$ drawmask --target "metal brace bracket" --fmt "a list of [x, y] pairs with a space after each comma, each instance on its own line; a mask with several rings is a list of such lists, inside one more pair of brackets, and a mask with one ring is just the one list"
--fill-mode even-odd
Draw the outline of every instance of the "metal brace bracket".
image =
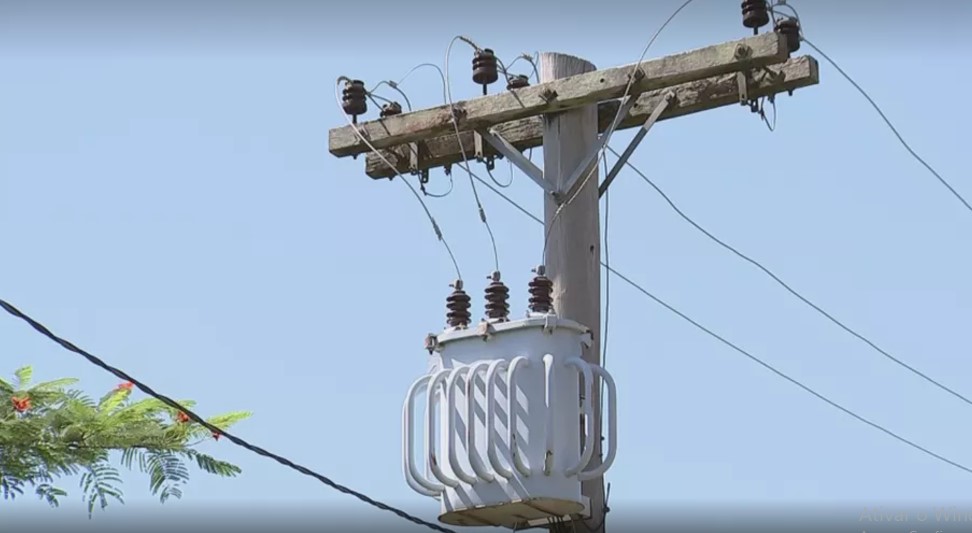
[[545, 180], [543, 171], [525, 156], [519, 150], [503, 137], [495, 130], [495, 129], [476, 131], [476, 138], [486, 141], [497, 151], [513, 163], [525, 174], [547, 192], [554, 193], [555, 189], [550, 183]]
[[426, 350], [431, 354], [439, 349], [439, 343], [438, 339], [436, 335], [430, 332], [425, 339], [424, 345]]
[[593, 333], [589, 330], [582, 335], [582, 342], [583, 347], [590, 348], [593, 344]]
[[488, 341], [495, 333], [495, 328], [489, 321], [483, 320], [478, 324], [476, 334], [481, 337], [483, 341]]
[[747, 73], [740, 71], [736, 73], [736, 75], [738, 90], [739, 100], [741, 105], [749, 105], [748, 86], [748, 81], [749, 77]]
[[474, 141], [474, 156], [477, 162], [484, 163], [488, 171], [492, 171], [495, 167], [495, 158], [492, 156], [487, 156], [485, 150], [485, 146], [482, 135], [478, 131], [473, 131]]
[[640, 95], [636, 94], [630, 94], [622, 104], [614, 120], [600, 137], [587, 155], [579, 163], [565, 183], [564, 189], [556, 192], [561, 193], [561, 198], [569, 198], [571, 192], [574, 188], [578, 181], [588, 170], [608, 141], [617, 127], [628, 115]]
[[749, 82], [751, 78], [751, 72], [738, 71], [736, 74], [740, 105], [749, 107], [751, 112], [758, 112], [758, 105], [757, 100], [750, 97], [748, 90]]
[[664, 94], [663, 99], [658, 103], [641, 128], [615, 163], [602, 183], [599, 187], [599, 197], [603, 196], [605, 192], [650, 130], [660, 117], [665, 110], [676, 100], [675, 92], [669, 91]]
[[425, 143], [416, 142], [408, 143], [409, 155], [409, 168], [411, 175], [420, 175], [420, 183], [424, 184], [428, 183], [429, 177], [429, 169], [421, 169], [420, 166], [421, 162], [424, 158], [426, 151]]
[[548, 334], [552, 334], [555, 330], [557, 326], [557, 319], [556, 315], [549, 314], [544, 317], [544, 321], [543, 332]]

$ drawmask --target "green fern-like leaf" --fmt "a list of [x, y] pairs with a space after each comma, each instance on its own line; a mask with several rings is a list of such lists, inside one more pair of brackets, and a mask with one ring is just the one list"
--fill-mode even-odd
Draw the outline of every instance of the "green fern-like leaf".
[[146, 398], [135, 402], [133, 402], [123, 407], [116, 412], [117, 416], [122, 416], [136, 418], [140, 418], [157, 414], [167, 410], [168, 408], [163, 402], [155, 398]]
[[177, 455], [171, 452], [153, 450], [146, 452], [148, 472], [150, 476], [150, 489], [152, 493], [158, 495], [162, 504], [171, 497], [182, 498], [181, 485], [189, 480], [189, 472], [185, 465]]
[[59, 507], [59, 498], [68, 495], [65, 491], [54, 486], [48, 483], [42, 483], [36, 487], [35, 492], [39, 498], [48, 503], [52, 507]]
[[119, 388], [111, 391], [101, 398], [97, 407], [97, 411], [104, 413], [111, 413], [125, 401], [130, 396], [131, 391], [123, 388]]
[[139, 464], [141, 464], [141, 457], [143, 452], [140, 448], [130, 447], [132, 448], [127, 448], [122, 451], [121, 461], [124, 467], [131, 470], [136, 459], [139, 459]]
[[13, 500], [18, 496], [23, 495], [23, 488], [24, 484], [23, 480], [18, 479], [14, 477], [0, 473], [0, 490], [5, 500]]
[[120, 503], [124, 503], [121, 492], [117, 487], [122, 481], [117, 470], [106, 462], [102, 461], [89, 466], [86, 472], [82, 475], [80, 483], [87, 505], [89, 518], [92, 516], [95, 504], [98, 503], [101, 509], [107, 508], [109, 496]]
[[19, 389], [26, 388], [30, 383], [32, 379], [33, 374], [33, 370], [31, 366], [25, 366], [20, 368], [15, 371], [15, 375], [17, 379], [17, 384]]
[[252, 416], [252, 413], [247, 411], [236, 411], [234, 412], [228, 413], [212, 417], [206, 421], [210, 424], [221, 429], [226, 429], [235, 424]]
[[218, 475], [224, 477], [234, 477], [240, 474], [242, 471], [238, 466], [224, 461], [218, 460], [206, 454], [201, 453], [194, 450], [185, 450], [185, 455], [194, 459], [200, 469], [208, 473]]
[[65, 403], [70, 404], [74, 404], [77, 406], [81, 406], [90, 409], [95, 409], [97, 404], [87, 395], [83, 392], [78, 390], [70, 390], [65, 393]]
[[36, 384], [29, 389], [32, 392], [48, 392], [59, 391], [78, 382], [79, 380], [75, 378], [62, 378]]
[[[52, 507], [58, 507], [66, 492], [55, 486], [58, 480], [71, 475], [80, 478], [81, 498], [86, 504], [90, 519], [96, 507], [103, 509], [112, 501], [124, 503], [118, 469], [138, 469], [149, 477], [151, 491], [163, 502], [181, 497], [193, 465], [207, 474], [233, 478], [241, 473], [240, 467], [194, 450], [197, 445], [212, 438], [208, 429], [200, 424], [181, 422], [178, 411], [153, 398], [130, 403], [130, 391], [123, 386], [112, 391], [97, 401], [81, 391], [70, 388], [78, 381], [72, 378], [56, 379], [32, 385], [32, 367], [23, 367], [15, 372], [16, 379], [0, 380], [0, 492], [6, 500], [22, 496], [28, 488]], [[221, 431], [250, 416], [250, 412], [238, 411], [212, 417], [208, 423]], [[11, 396], [27, 396], [32, 403], [26, 415], [19, 414], [10, 400]], [[188, 409], [196, 404], [191, 401], [180, 401]], [[121, 455], [121, 462], [115, 463], [115, 451]]]

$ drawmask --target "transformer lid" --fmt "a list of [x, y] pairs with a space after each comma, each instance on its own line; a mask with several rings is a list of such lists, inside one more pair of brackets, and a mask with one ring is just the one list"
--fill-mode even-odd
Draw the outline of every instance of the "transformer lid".
[[437, 336], [437, 344], [441, 346], [447, 343], [465, 339], [482, 337], [487, 330], [492, 335], [523, 329], [543, 329], [551, 331], [559, 329], [565, 329], [582, 335], [591, 333], [589, 328], [573, 320], [562, 318], [552, 314], [531, 314], [525, 318], [506, 321], [483, 321], [476, 325], [471, 325], [466, 328], [448, 328]]

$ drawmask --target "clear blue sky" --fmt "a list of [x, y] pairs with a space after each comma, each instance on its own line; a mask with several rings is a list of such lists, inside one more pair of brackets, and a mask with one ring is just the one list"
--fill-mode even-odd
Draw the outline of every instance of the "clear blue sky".
[[[434, 520], [439, 504], [410, 492], [401, 476], [399, 411], [406, 388], [427, 368], [422, 337], [442, 325], [452, 268], [413, 197], [400, 182], [372, 181], [363, 174], [363, 160], [336, 159], [327, 152], [327, 129], [343, 124], [333, 96], [334, 78], [397, 79], [418, 62], [442, 62], [449, 39], [462, 32], [506, 58], [534, 50], [574, 53], [605, 67], [634, 62], [651, 33], [680, 2], [637, 3], [608, 0], [587, 5], [497, 3], [494, 13], [477, 17], [475, 3], [407, 8], [387, 3], [326, 7], [308, 2], [164, 4], [9, 2], [0, 3], [0, 289], [2, 296], [73, 341], [172, 397], [197, 399], [200, 415], [245, 408], [255, 412], [235, 433], [373, 496]], [[780, 99], [776, 133], [736, 105], [659, 124], [633, 158], [684, 210], [713, 232], [769, 266], [807, 296], [906, 361], [970, 395], [969, 320], [972, 215], [907, 154], [870, 107], [837, 72], [822, 62], [821, 84]], [[612, 285], [608, 367], [617, 378], [621, 403], [619, 456], [608, 477], [617, 514], [647, 504], [782, 503], [849, 500], [885, 505], [921, 498], [937, 503], [969, 496], [972, 478], [842, 414], [731, 351], [616, 280]], [[756, 270], [689, 228], [639, 177], [625, 170], [611, 189], [611, 261], [616, 268], [701, 322], [847, 407], [959, 462], [971, 463], [969, 407], [895, 365], [821, 318]], [[920, 153], [971, 198], [967, 154], [969, 38], [961, 33], [971, 8], [953, 3], [946, 18], [920, 19], [918, 7], [808, 2], [799, 4], [806, 34], [865, 86]], [[245, 469], [234, 481], [195, 475], [182, 501], [167, 503], [163, 510], [287, 504], [323, 515], [339, 507], [361, 519], [396, 525], [397, 519], [224, 441], [207, 447]], [[2, 373], [32, 363], [40, 378], [75, 376], [95, 395], [116, 384], [117, 379], [47, 341], [13, 318], [1, 318]], [[489, 191], [481, 189], [517, 314], [524, 309], [526, 283], [539, 255], [543, 230]], [[458, 172], [454, 195], [430, 203], [477, 297], [492, 266], [488, 240], [475, 211], [467, 180]], [[668, 27], [650, 57], [746, 36], [735, 1], [697, 0]], [[126, 475], [128, 507], [117, 506], [95, 521], [121, 519], [158, 507], [141, 475]], [[439, 78], [425, 69], [403, 85], [417, 107], [441, 104]], [[84, 517], [74, 481], [70, 502], [57, 512], [28, 497], [11, 508], [39, 516]], [[457, 46], [452, 65], [455, 98], [474, 97], [467, 48]], [[519, 173], [509, 194], [537, 214], [542, 193]], [[447, 179], [435, 170], [429, 189], [442, 191]], [[619, 150], [631, 132], [616, 135]]]

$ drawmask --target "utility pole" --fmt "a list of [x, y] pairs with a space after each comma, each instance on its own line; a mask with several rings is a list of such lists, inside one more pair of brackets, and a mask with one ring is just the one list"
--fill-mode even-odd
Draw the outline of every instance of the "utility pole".
[[[599, 200], [651, 127], [658, 121], [739, 103], [755, 111], [754, 101], [819, 83], [818, 64], [811, 56], [790, 58], [799, 45], [793, 34], [771, 32], [625, 66], [597, 70], [590, 62], [568, 55], [548, 52], [540, 56], [541, 83], [447, 105], [390, 116], [330, 130], [329, 151], [338, 158], [367, 154], [365, 173], [374, 179], [392, 178], [397, 174], [423, 174], [430, 169], [462, 162], [462, 148], [480, 160], [492, 157], [507, 158], [545, 192], [545, 227], [549, 234], [545, 267], [554, 284], [554, 309], [560, 317], [576, 321], [590, 328], [594, 341], [583, 356], [588, 363], [600, 363], [600, 275]], [[604, 532], [605, 506], [603, 477], [582, 481], [582, 493], [590, 500], [586, 516], [555, 517], [572, 520], [579, 531]], [[597, 173], [598, 155], [613, 131], [637, 127], [642, 128], [601, 182]], [[521, 152], [541, 145], [544, 152], [543, 170], [529, 161]], [[594, 435], [601, 435], [600, 396], [594, 393]], [[601, 440], [596, 438], [591, 468], [600, 463]]]
[[[573, 185], [581, 189], [568, 192], [565, 200], [576, 194], [569, 206], [561, 211], [561, 203], [551, 195], [545, 195], [545, 235], [549, 233], [545, 257], [547, 273], [554, 285], [554, 308], [559, 316], [579, 322], [591, 329], [594, 341], [585, 351], [583, 360], [596, 365], [600, 364], [600, 338], [601, 310], [598, 168], [596, 159], [584, 166], [580, 183]], [[563, 112], [545, 115], [543, 120], [544, 178], [558, 190], [566, 191], [570, 178], [596, 146], [598, 135], [596, 103]], [[542, 83], [595, 71], [594, 65], [582, 59], [558, 53], [545, 53], [540, 56], [540, 74]], [[582, 482], [582, 494], [590, 500], [591, 519], [576, 530], [596, 532], [603, 529], [604, 509], [604, 479], [600, 477]], [[595, 416], [594, 435], [601, 435], [600, 395], [595, 393], [592, 399]], [[591, 468], [601, 463], [601, 441], [597, 438]], [[592, 390], [600, 391], [596, 380]]]

